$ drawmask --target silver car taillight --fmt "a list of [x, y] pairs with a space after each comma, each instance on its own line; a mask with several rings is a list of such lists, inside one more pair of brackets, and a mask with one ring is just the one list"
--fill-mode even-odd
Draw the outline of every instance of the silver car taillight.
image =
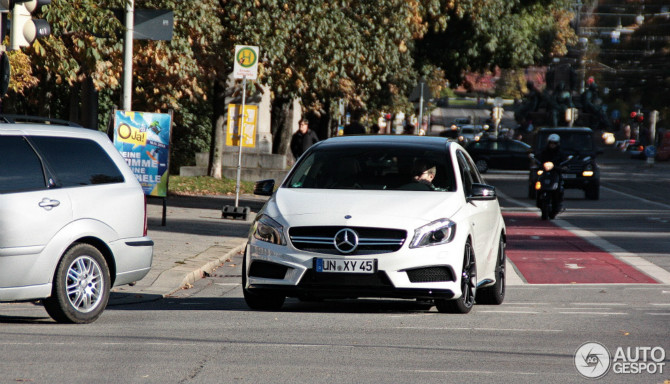
[[146, 195], [143, 194], [144, 198], [144, 217], [143, 232], [143, 236], [145, 236], [146, 237], [148, 232], [147, 217], [147, 199]]

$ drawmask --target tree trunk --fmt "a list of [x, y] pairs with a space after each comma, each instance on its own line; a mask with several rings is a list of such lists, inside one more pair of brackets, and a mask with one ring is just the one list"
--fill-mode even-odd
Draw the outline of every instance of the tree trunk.
[[213, 109], [212, 118], [212, 129], [208, 170], [208, 175], [220, 180], [223, 176], [222, 165], [223, 151], [225, 143], [224, 129], [226, 120], [227, 109], [225, 103], [225, 93], [226, 89], [224, 83], [220, 81], [215, 81], [213, 89], [212, 102]]
[[271, 129], [273, 137], [273, 153], [289, 156], [290, 152], [290, 141], [292, 136], [291, 125], [291, 108], [292, 104], [291, 100], [281, 99], [274, 99], [272, 110], [272, 118]]
[[80, 122], [82, 126], [92, 129], [97, 130], [98, 128], [98, 92], [95, 88], [91, 77], [89, 76], [82, 82], [81, 91], [81, 111]]

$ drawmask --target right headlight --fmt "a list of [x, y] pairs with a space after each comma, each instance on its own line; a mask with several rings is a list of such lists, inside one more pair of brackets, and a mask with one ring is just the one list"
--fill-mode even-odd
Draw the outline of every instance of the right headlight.
[[455, 235], [456, 227], [456, 223], [448, 219], [440, 219], [416, 229], [412, 240], [409, 246], [411, 248], [416, 248], [444, 244], [452, 241]]
[[261, 215], [255, 223], [253, 233], [253, 237], [258, 240], [279, 245], [287, 245], [283, 234], [283, 226], [271, 218], [265, 215]]

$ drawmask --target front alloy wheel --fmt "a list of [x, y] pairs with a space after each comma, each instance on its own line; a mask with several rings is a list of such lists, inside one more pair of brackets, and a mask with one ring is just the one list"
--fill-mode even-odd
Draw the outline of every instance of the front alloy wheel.
[[465, 246], [463, 266], [461, 277], [461, 297], [454, 300], [438, 299], [434, 301], [438, 312], [445, 313], [458, 313], [462, 314], [469, 313], [474, 305], [476, 292], [477, 277], [475, 257], [471, 243], [469, 239]]

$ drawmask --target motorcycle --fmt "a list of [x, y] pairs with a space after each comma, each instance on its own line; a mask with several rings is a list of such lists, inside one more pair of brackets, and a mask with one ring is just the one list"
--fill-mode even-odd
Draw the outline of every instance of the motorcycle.
[[542, 163], [533, 156], [532, 158], [536, 161], [542, 170], [538, 172], [538, 178], [535, 184], [536, 196], [536, 205], [541, 211], [541, 220], [554, 219], [560, 211], [561, 207], [563, 192], [563, 181], [561, 173], [561, 168], [571, 160], [574, 156], [569, 156], [566, 160], [557, 166], [552, 162], [548, 162]]

